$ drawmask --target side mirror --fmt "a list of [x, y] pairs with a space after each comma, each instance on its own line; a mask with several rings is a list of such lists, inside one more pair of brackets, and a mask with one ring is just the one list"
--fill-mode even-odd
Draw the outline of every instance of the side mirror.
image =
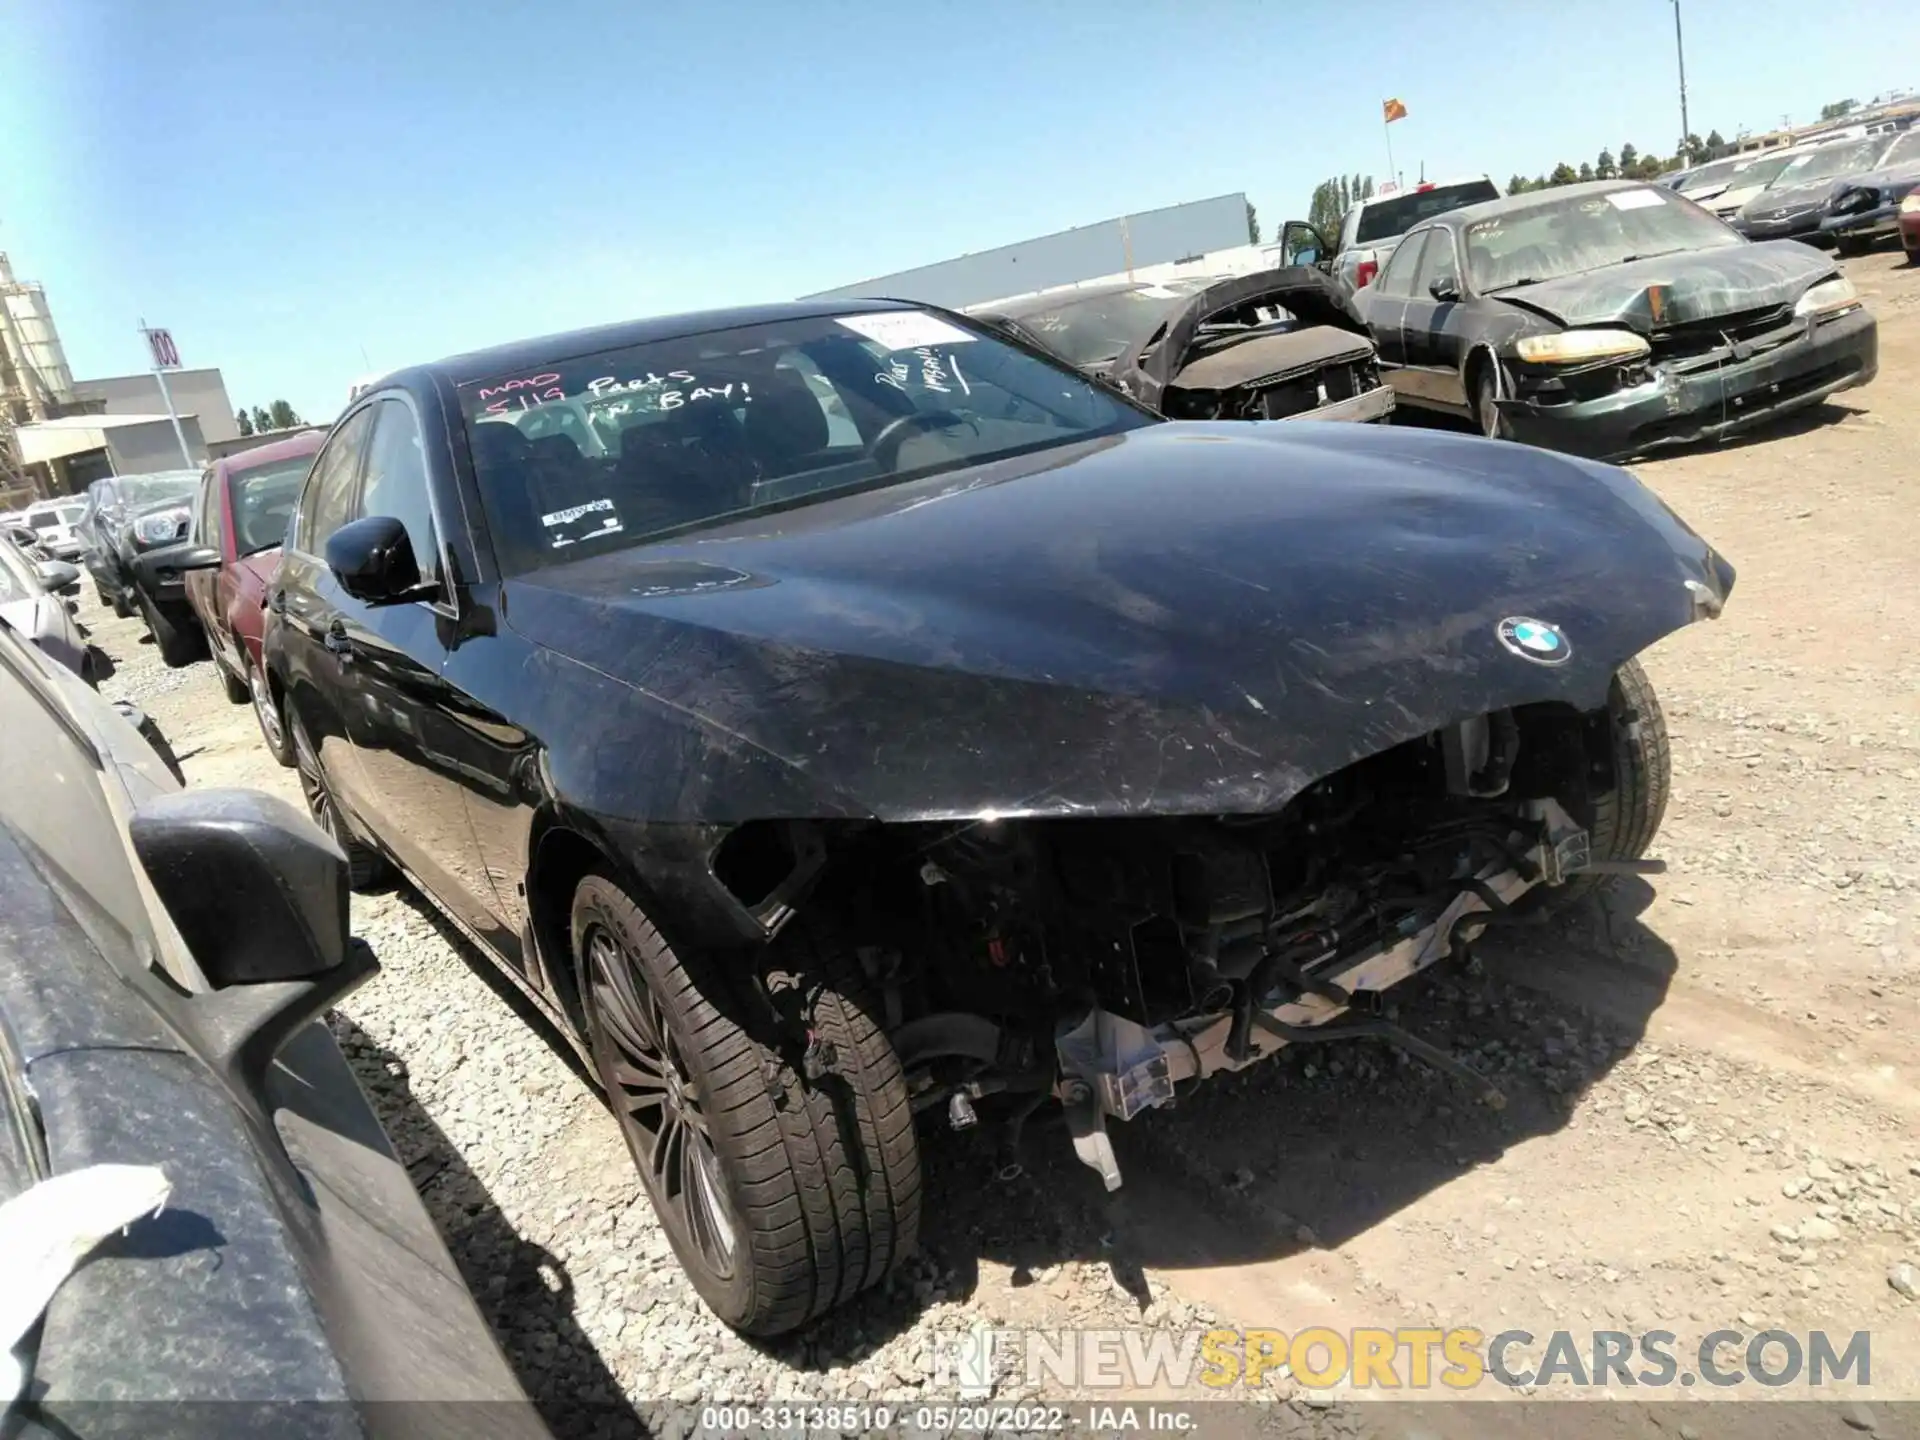
[[223, 562], [221, 552], [215, 547], [204, 545], [193, 545], [168, 560], [169, 567], [180, 572], [219, 569]]
[[1333, 250], [1324, 237], [1310, 222], [1295, 220], [1283, 224], [1280, 239], [1283, 262], [1288, 265], [1326, 266]]
[[421, 573], [403, 522], [388, 516], [373, 516], [350, 522], [334, 532], [325, 545], [325, 560], [348, 594], [369, 604], [389, 603], [413, 597], [422, 584]]
[[371, 949], [349, 935], [347, 860], [339, 848], [305, 816], [284, 801], [256, 791], [211, 789], [172, 792], [145, 801], [128, 826], [133, 848], [163, 905], [213, 991], [195, 998], [194, 1020], [210, 1057], [227, 1072], [238, 1097], [259, 1095], [274, 1057], [292, 1037], [377, 971]]
[[6, 536], [14, 543], [24, 548], [38, 547], [38, 533], [29, 526], [9, 523], [6, 527]]
[[1441, 276], [1430, 281], [1429, 293], [1434, 300], [1441, 302], [1452, 302], [1460, 299], [1460, 292], [1456, 281], [1453, 277]]
[[80, 571], [70, 563], [56, 560], [39, 562], [35, 567], [35, 573], [41, 584], [50, 592], [63, 593], [77, 590], [80, 579]]

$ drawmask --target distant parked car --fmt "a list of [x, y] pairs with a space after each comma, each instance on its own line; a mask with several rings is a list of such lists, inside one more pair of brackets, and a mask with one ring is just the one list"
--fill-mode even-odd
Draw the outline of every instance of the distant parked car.
[[[1350, 290], [1359, 290], [1371, 284], [1402, 238], [1411, 229], [1451, 210], [1502, 197], [1501, 188], [1489, 177], [1484, 175], [1457, 180], [1421, 183], [1411, 188], [1373, 196], [1350, 207], [1343, 217], [1338, 237], [1320, 237], [1320, 253], [1332, 257], [1330, 272]], [[1305, 228], [1304, 221], [1288, 224]]]
[[[181, 470], [95, 482], [96, 515], [88, 517], [93, 530], [87, 535], [88, 562], [103, 596], [122, 617], [137, 612], [143, 619], [164, 663], [171, 668], [183, 667], [204, 655], [205, 637], [187, 601], [181, 562], [187, 549], [192, 503], [204, 472]], [[99, 510], [104, 496], [112, 495], [112, 509]]]
[[93, 684], [96, 680], [94, 655], [66, 597], [79, 591], [80, 571], [69, 562], [51, 559], [36, 561], [5, 535], [0, 535], [0, 620], [48, 654], [56, 662]]
[[1881, 135], [1828, 143], [1804, 152], [1782, 169], [1769, 186], [1743, 205], [1730, 221], [1741, 233], [1754, 240], [1795, 239], [1817, 244], [1828, 238], [1821, 230], [1827, 203], [1849, 178], [1874, 170], [1901, 137]]
[[1313, 267], [1290, 267], [1243, 276], [1203, 276], [1162, 284], [1118, 284], [1060, 289], [977, 307], [971, 312], [1050, 351], [1089, 374], [1100, 375], [1170, 418], [1205, 419], [1381, 420], [1392, 411], [1394, 394], [1379, 379], [1373, 344], [1345, 304], [1336, 283]]
[[1452, 212], [1407, 235], [1382, 277], [1353, 300], [1379, 345], [1382, 364], [1402, 406], [1474, 418], [1487, 436], [1512, 438], [1596, 458], [1623, 458], [1662, 445], [1722, 437], [1871, 379], [1877, 370], [1877, 325], [1828, 256], [1797, 243], [1752, 244], [1680, 195], [1642, 184], [1612, 181], [1567, 186]]
[[1874, 171], [1848, 177], [1836, 186], [1826, 205], [1819, 225], [1843, 256], [1864, 253], [1881, 240], [1900, 234], [1901, 204], [1920, 184], [1920, 129], [1903, 133], [1879, 160]]
[[38, 543], [54, 558], [72, 562], [80, 557], [83, 547], [75, 528], [86, 513], [87, 501], [83, 495], [45, 500], [31, 505], [23, 512], [22, 521], [37, 532]]
[[279, 702], [268, 683], [261, 659], [262, 621], [269, 583], [279, 564], [281, 549], [305, 473], [327, 437], [324, 430], [312, 430], [216, 461], [207, 471], [194, 507], [187, 548], [175, 560], [184, 575], [187, 598], [207, 638], [211, 654], [231, 702], [252, 702], [268, 749], [283, 766], [293, 764]]
[[1716, 216], [1730, 221], [1748, 202], [1767, 189], [1789, 165], [1815, 147], [1805, 146], [1792, 146], [1748, 157], [1750, 163], [1736, 170], [1718, 193], [1691, 197]]
[[[131, 532], [134, 519], [150, 511], [157, 513], [184, 506], [199, 481], [201, 471], [184, 469], [143, 474], [105, 477], [88, 486], [87, 507], [76, 528], [82, 547], [83, 565], [91, 573], [99, 599], [123, 619], [134, 614], [132, 560], [137, 549]], [[158, 533], [151, 524], [148, 533]]]
[[1754, 165], [1759, 157], [1750, 154], [1731, 156], [1679, 173], [1667, 187], [1702, 205], [1721, 194], [1742, 174]]

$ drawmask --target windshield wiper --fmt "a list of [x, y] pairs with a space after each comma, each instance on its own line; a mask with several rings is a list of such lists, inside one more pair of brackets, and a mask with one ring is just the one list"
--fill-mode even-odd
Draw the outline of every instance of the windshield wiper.
[[1491, 287], [1485, 292], [1490, 294], [1532, 285], [1540, 283], [1537, 277], [1528, 276], [1520, 278], [1508, 283], [1499, 286]]
[[1666, 249], [1638, 254], [1631, 254], [1624, 257], [1616, 263], [1624, 265], [1654, 258], [1659, 258], [1686, 250], [1687, 246], [1677, 246]]

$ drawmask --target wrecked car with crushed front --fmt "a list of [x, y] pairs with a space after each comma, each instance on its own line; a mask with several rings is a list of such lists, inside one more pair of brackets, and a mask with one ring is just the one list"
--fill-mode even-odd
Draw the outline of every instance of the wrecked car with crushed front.
[[1600, 459], [1620, 460], [1663, 446], [1727, 437], [1871, 380], [1877, 372], [1877, 323], [1829, 256], [1793, 241], [1751, 243], [1683, 196], [1637, 182], [1597, 182], [1532, 193], [1453, 212], [1406, 236], [1379, 281], [1355, 295], [1354, 308], [1370, 326], [1400, 406], [1474, 419], [1488, 437], [1512, 439]]
[[1064, 287], [969, 308], [969, 312], [1002, 330], [1042, 345], [1086, 372], [1111, 381], [1131, 397], [1174, 419], [1319, 420], [1378, 421], [1392, 413], [1394, 394], [1380, 379], [1373, 342], [1347, 306], [1341, 286], [1311, 266], [1291, 266], [1238, 276], [1208, 275], [1154, 283], [1122, 282]]
[[1733, 568], [1627, 472], [1524, 447], [1414, 429], [1165, 421], [1036, 349], [955, 314], [887, 301], [824, 301], [642, 321], [500, 347], [387, 376], [350, 406], [308, 472], [270, 599], [264, 642], [308, 802], [366, 886], [397, 865], [538, 1004], [596, 1071], [674, 1250], [706, 1303], [741, 1331], [784, 1332], [880, 1281], [914, 1245], [923, 1206], [915, 1123], [992, 1126], [1014, 1168], [1026, 1119], [1052, 1105], [1109, 1192], [1122, 1183], [1105, 1127], [1293, 1044], [1375, 1036], [1474, 1080], [1456, 1061], [1371, 1012], [1381, 992], [1498, 925], [1655, 863], [1645, 858], [1667, 802], [1668, 754], [1659, 705], [1635, 656], [1723, 606]]

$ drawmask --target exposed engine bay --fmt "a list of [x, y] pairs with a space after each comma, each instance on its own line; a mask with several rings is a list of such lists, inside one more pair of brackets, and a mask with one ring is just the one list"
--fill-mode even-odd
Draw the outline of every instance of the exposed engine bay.
[[1381, 992], [1463, 948], [1532, 891], [1592, 870], [1658, 870], [1658, 863], [1589, 854], [1591, 796], [1612, 789], [1617, 717], [1540, 704], [1476, 718], [1365, 759], [1310, 786], [1275, 815], [981, 820], [972, 823], [869, 826], [829, 839], [819, 887], [801, 908], [823, 906], [858, 948], [919, 1111], [943, 1108], [955, 1128], [976, 1124], [982, 1110], [1002, 1111], [1004, 1167], [1017, 1172], [1021, 1122], [1050, 1097], [1062, 1102], [1078, 1154], [1113, 1191], [1121, 1181], [1103, 1125], [1170, 1102], [1181, 1083], [1245, 1067], [1293, 1043], [1366, 1035], [1384, 1039], [1486, 1090], [1474, 1072], [1372, 1013]]

